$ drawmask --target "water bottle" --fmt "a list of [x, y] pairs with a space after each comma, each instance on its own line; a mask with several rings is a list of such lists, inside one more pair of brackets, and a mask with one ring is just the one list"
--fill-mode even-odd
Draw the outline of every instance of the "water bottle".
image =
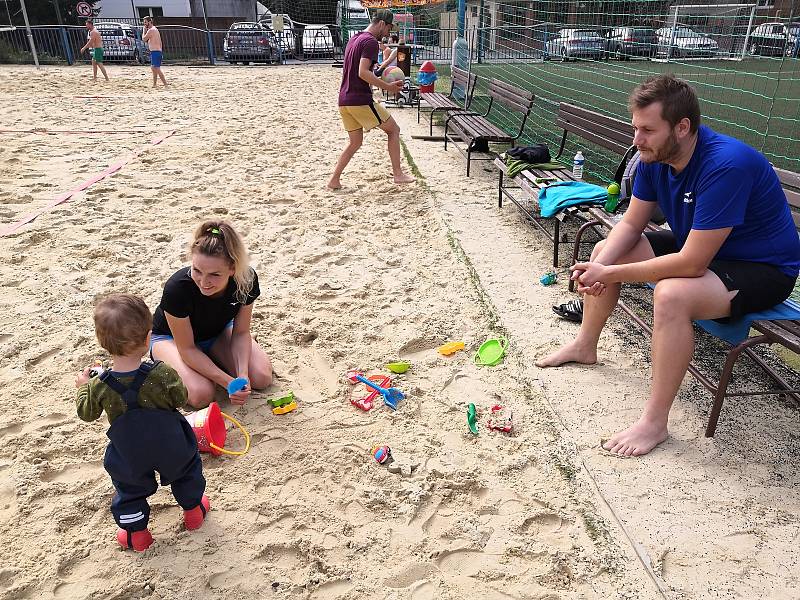
[[572, 174], [575, 180], [582, 180], [585, 159], [581, 151], [578, 151], [574, 157]]
[[604, 207], [605, 211], [612, 214], [615, 212], [620, 200], [620, 186], [615, 182], [613, 182], [607, 186], [607, 198]]

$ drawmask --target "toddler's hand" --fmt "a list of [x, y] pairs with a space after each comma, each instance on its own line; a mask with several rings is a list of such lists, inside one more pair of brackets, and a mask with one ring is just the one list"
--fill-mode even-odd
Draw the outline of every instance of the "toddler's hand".
[[75, 387], [78, 388], [84, 385], [89, 382], [90, 378], [90, 367], [86, 367], [83, 371], [76, 374], [75, 383]]

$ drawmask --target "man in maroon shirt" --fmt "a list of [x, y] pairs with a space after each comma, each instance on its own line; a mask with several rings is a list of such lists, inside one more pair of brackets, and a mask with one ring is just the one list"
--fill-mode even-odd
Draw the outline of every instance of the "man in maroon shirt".
[[415, 182], [415, 178], [403, 172], [400, 157], [400, 128], [381, 103], [373, 100], [370, 84], [394, 94], [402, 90], [403, 80], [388, 84], [373, 73], [372, 67], [376, 63], [379, 49], [378, 40], [389, 34], [393, 20], [393, 14], [387, 10], [377, 10], [366, 30], [355, 35], [349, 40], [344, 54], [342, 83], [340, 88], [338, 104], [344, 127], [349, 137], [348, 144], [337, 162], [335, 169], [327, 185], [328, 189], [335, 190], [341, 188], [340, 177], [343, 171], [363, 142], [363, 133], [375, 127], [381, 128], [388, 135], [388, 151], [391, 160], [394, 182], [398, 184]]

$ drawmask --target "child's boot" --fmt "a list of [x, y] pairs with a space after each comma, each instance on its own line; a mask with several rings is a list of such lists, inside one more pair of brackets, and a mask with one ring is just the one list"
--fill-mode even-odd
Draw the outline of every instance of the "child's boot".
[[152, 536], [148, 529], [136, 531], [129, 531], [119, 528], [117, 534], [117, 540], [123, 549], [132, 549], [138, 552], [144, 552], [154, 541]]
[[208, 498], [203, 494], [200, 505], [190, 510], [184, 510], [184, 522], [187, 530], [194, 530], [199, 528], [202, 524], [205, 518], [206, 514], [210, 509], [210, 504]]

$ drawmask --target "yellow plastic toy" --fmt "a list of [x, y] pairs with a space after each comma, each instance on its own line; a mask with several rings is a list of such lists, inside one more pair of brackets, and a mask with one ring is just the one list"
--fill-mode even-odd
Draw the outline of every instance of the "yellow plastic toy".
[[293, 411], [297, 409], [297, 405], [295, 401], [291, 401], [290, 403], [280, 406], [276, 407], [272, 409], [273, 414], [280, 415], [288, 413]]
[[465, 348], [465, 343], [462, 341], [455, 342], [448, 342], [438, 348], [438, 352], [443, 355], [448, 356], [452, 354]]

